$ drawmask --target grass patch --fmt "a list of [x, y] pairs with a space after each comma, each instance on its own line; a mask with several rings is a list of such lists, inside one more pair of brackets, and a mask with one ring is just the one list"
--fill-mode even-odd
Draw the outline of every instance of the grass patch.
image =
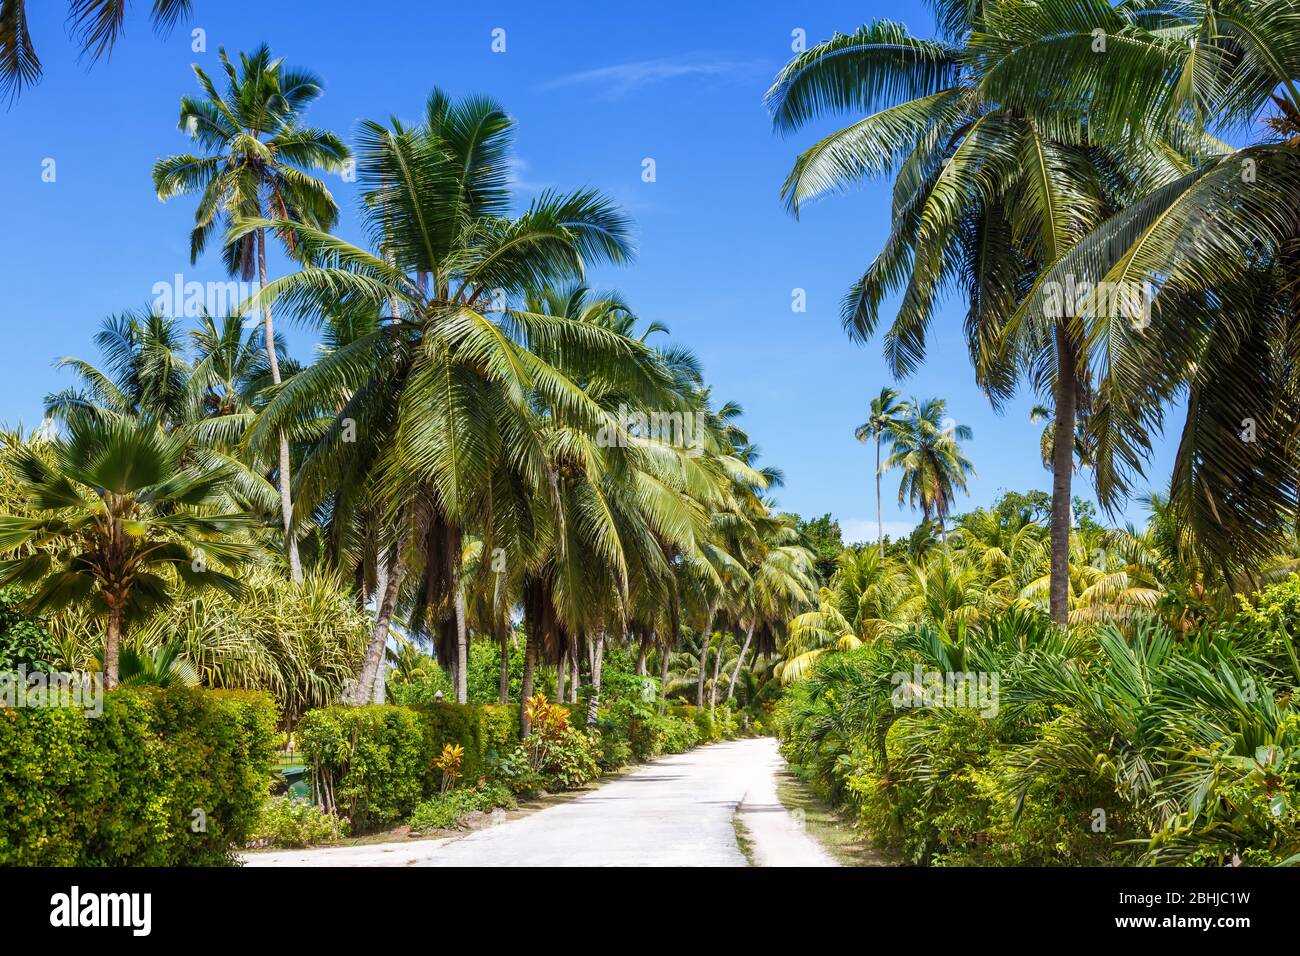
[[819, 798], [804, 781], [786, 768], [777, 775], [777, 797], [789, 810], [802, 812], [808, 833], [832, 856], [843, 866], [891, 866], [896, 864], [880, 851], [871, 846], [867, 838], [856, 829], [848, 816], [835, 810]]

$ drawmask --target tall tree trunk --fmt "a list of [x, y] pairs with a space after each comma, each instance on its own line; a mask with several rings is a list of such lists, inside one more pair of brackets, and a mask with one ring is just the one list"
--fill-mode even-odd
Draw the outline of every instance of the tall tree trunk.
[[1050, 532], [1051, 550], [1050, 579], [1050, 615], [1059, 626], [1068, 624], [1070, 527], [1074, 437], [1077, 406], [1076, 352], [1066, 331], [1058, 326], [1056, 333], [1057, 369], [1053, 455], [1053, 488]]
[[535, 670], [537, 657], [537, 647], [535, 635], [536, 625], [525, 620], [525, 656], [524, 667], [521, 684], [521, 739], [527, 737], [530, 731], [530, 722], [526, 714], [524, 706], [528, 699], [534, 695]]
[[661, 640], [660, 651], [660, 689], [659, 712], [661, 716], [666, 712], [668, 679], [670, 652], [670, 641], [666, 634]]
[[110, 605], [105, 642], [103, 684], [105, 691], [114, 689], [119, 684], [119, 667], [123, 617], [120, 601], [114, 600]]
[[385, 575], [385, 586], [382, 592], [376, 592], [378, 602], [375, 617], [362, 668], [352, 702], [360, 705], [375, 699], [378, 674], [383, 665], [393, 615], [406, 570], [403, 555], [406, 537], [405, 522], [386, 563], [389, 568]]
[[711, 642], [712, 624], [715, 612], [714, 605], [710, 603], [707, 609], [706, 624], [702, 634], [702, 638], [699, 661], [697, 684], [697, 699], [696, 704], [697, 708], [702, 708], [704, 696], [705, 678], [705, 671], [707, 664], [708, 651]]
[[[379, 655], [379, 662], [374, 674], [373, 691], [370, 697], [370, 703], [383, 705], [386, 701], [386, 661], [387, 641], [385, 636], [384, 643]], [[380, 606], [386, 594], [389, 575], [389, 562], [387, 553], [381, 551], [376, 557], [376, 585], [374, 594], [376, 605], [375, 611], [378, 618]], [[369, 644], [366, 652], [369, 654]]]
[[509, 641], [510, 634], [509, 621], [502, 619], [497, 622], [499, 637], [500, 657], [499, 680], [499, 703], [505, 705], [509, 703], [509, 688], [510, 666]]
[[[297, 542], [291, 530], [292, 512], [290, 452], [286, 434], [281, 430], [278, 437], [279, 447], [278, 484], [288, 560], [292, 579], [296, 582], [302, 581], [303, 577]], [[272, 316], [270, 304], [266, 302], [263, 306], [263, 321], [269, 368], [273, 383], [279, 385], [282, 381], [276, 353]], [[260, 287], [264, 288], [267, 284], [267, 275], [265, 245], [265, 230], [256, 231], [256, 244]]]
[[716, 702], [718, 690], [718, 681], [723, 653], [725, 646], [725, 633], [720, 635], [719, 644], [715, 653], [711, 687], [710, 688], [710, 715], [712, 716], [716, 709]]
[[578, 648], [575, 646], [572, 650], [569, 657], [570, 667], [570, 686], [569, 691], [570, 695], [569, 702], [574, 704], [578, 703], [578, 697], [580, 682], [580, 677]]
[[589, 699], [587, 713], [587, 725], [589, 729], [597, 724], [602, 677], [603, 657], [605, 642], [605, 632], [602, 627], [592, 642], [590, 665], [593, 691]]
[[467, 704], [467, 655], [468, 643], [465, 596], [463, 583], [457, 580], [454, 597], [457, 635], [456, 636], [456, 661], [455, 688], [456, 704]]
[[883, 518], [881, 488], [880, 460], [881, 454], [881, 432], [877, 429], [876, 436], [876, 474], [875, 478], [878, 522], [878, 545], [883, 555]]
[[648, 636], [643, 632], [639, 638], [639, 642], [638, 653], [635, 672], [638, 677], [646, 677], [646, 664], [648, 641]]
[[568, 671], [567, 657], [568, 651], [562, 650], [557, 664], [556, 679], [556, 703], [564, 703], [566, 700], [566, 686]]
[[743, 663], [745, 655], [750, 645], [754, 629], [754, 624], [752, 623], [747, 627], [745, 639], [743, 643], [730, 679], [726, 699], [731, 700], [733, 696], [739, 673]]

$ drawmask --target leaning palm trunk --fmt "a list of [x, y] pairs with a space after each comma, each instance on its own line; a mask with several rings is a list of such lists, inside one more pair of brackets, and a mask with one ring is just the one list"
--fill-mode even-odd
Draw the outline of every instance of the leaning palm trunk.
[[605, 639], [605, 633], [603, 629], [597, 633], [591, 645], [590, 658], [591, 677], [593, 690], [588, 702], [587, 713], [587, 725], [589, 729], [597, 724]]
[[[286, 434], [281, 430], [278, 436], [279, 451], [278, 472], [278, 486], [287, 553], [292, 580], [300, 583], [303, 578], [297, 542], [291, 527], [292, 521], [291, 473], [289, 445]], [[271, 308], [268, 300], [263, 305], [263, 321], [268, 362], [272, 380], [276, 386], [282, 383], [275, 346]], [[260, 288], [266, 289], [267, 278], [264, 229], [256, 231], [256, 241]]]
[[1049, 606], [1052, 619], [1061, 626], [1068, 624], [1069, 604], [1069, 562], [1071, 489], [1077, 394], [1075, 349], [1064, 329], [1058, 328], [1056, 332], [1057, 356], [1057, 370], [1053, 456], [1053, 488], [1050, 535], [1051, 549]]
[[728, 701], [732, 699], [740, 670], [751, 641], [754, 629], [753, 622], [747, 628], [745, 638], [730, 678], [728, 690], [726, 697]]
[[393, 622], [393, 613], [398, 603], [398, 594], [402, 589], [402, 580], [407, 573], [402, 560], [402, 545], [394, 549], [394, 558], [382, 592], [376, 592], [380, 604], [374, 610], [374, 623], [370, 631], [370, 642], [365, 648], [365, 658], [361, 666], [361, 677], [357, 678], [356, 689], [352, 702], [360, 704], [370, 701], [381, 705], [383, 700], [376, 700], [378, 683], [383, 665], [383, 654], [389, 645], [389, 632]]

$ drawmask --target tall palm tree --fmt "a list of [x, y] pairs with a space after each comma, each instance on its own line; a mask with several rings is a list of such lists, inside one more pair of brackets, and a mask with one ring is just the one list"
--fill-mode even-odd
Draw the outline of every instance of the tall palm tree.
[[900, 401], [899, 393], [891, 387], [883, 387], [878, 396], [871, 400], [869, 419], [855, 430], [855, 436], [860, 442], [875, 441], [876, 453], [875, 481], [878, 522], [878, 546], [883, 548], [883, 513], [881, 491], [881, 447], [883, 434], [899, 420], [906, 412], [907, 406], [905, 402]]
[[70, 422], [68, 436], [54, 442], [47, 455], [32, 445], [19, 446], [12, 463], [33, 517], [0, 516], [0, 549], [20, 554], [0, 564], [0, 586], [17, 583], [37, 586], [26, 606], [33, 615], [88, 601], [105, 616], [104, 681], [108, 690], [118, 683], [121, 642], [127, 622], [168, 602], [174, 582], [189, 588], [216, 587], [236, 596], [243, 590], [240, 581], [208, 564], [243, 562], [251, 552], [247, 545], [228, 539], [231, 532], [248, 526], [246, 515], [213, 513], [213, 507], [222, 504], [230, 469], [184, 466], [185, 442], [150, 423], [127, 418], [107, 420], [80, 415]]
[[[271, 228], [283, 240], [290, 255], [302, 258], [293, 232], [280, 227], [290, 219], [325, 231], [337, 220], [337, 205], [324, 183], [309, 172], [314, 169], [337, 172], [350, 154], [346, 145], [330, 131], [302, 126], [302, 114], [322, 93], [321, 83], [311, 72], [285, 67], [263, 44], [250, 54], [241, 54], [238, 71], [221, 48], [218, 55], [227, 79], [224, 96], [200, 66], [192, 66], [204, 97], [182, 97], [179, 124], [204, 151], [203, 155], [182, 154], [157, 161], [153, 170], [154, 185], [160, 201], [191, 192], [201, 194], [191, 238], [191, 262], [196, 262], [213, 230], [242, 218], [267, 219], [266, 225], [226, 242], [223, 251], [227, 272], [250, 281], [255, 275], [262, 289], [267, 286], [266, 231]], [[297, 542], [292, 532], [291, 464], [288, 435], [280, 433], [277, 474], [288, 561], [295, 582], [303, 578]], [[262, 300], [265, 347], [272, 383], [278, 387], [282, 380], [276, 349], [270, 300]]]
[[[538, 395], [593, 435], [609, 419], [570, 374], [540, 356], [547, 350], [564, 352], [566, 367], [587, 368], [589, 377], [649, 381], [655, 378], [648, 348], [594, 323], [507, 307], [537, 288], [577, 280], [589, 262], [628, 260], [632, 252], [625, 218], [606, 198], [591, 190], [544, 195], [512, 217], [509, 169], [513, 122], [497, 104], [481, 97], [455, 102], [435, 89], [421, 125], [361, 123], [358, 180], [364, 191], [363, 222], [384, 248], [373, 252], [336, 238], [310, 221], [241, 218], [231, 236], [233, 243], [268, 228], [281, 229], [317, 264], [274, 280], [259, 292], [253, 307], [283, 300], [317, 316], [342, 304], [383, 317], [374, 327], [325, 355], [279, 388], [248, 436], [254, 449], [323, 407], [337, 406], [332, 422], [312, 443], [295, 489], [306, 510], [316, 509], [343, 483], [363, 491], [385, 517], [382, 546], [393, 553], [384, 595], [379, 595], [371, 649], [383, 647], [396, 602], [409, 572], [412, 584], [408, 605], [414, 635], [438, 632], [440, 659], [458, 657], [467, 640], [460, 560], [464, 534], [479, 534], [489, 554], [497, 547], [520, 566], [534, 558], [551, 509], [537, 504], [554, 498], [542, 428], [535, 410]], [[458, 674], [457, 698], [465, 698], [464, 669]]]
[[1017, 303], [1032, 281], [1109, 214], [1149, 188], [1174, 181], [1192, 167], [1183, 153], [1218, 149], [1195, 135], [1166, 135], [1161, 149], [1136, 157], [1122, 150], [1096, 148], [1076, 104], [1053, 113], [1030, 112], [1022, 101], [1041, 94], [1027, 89], [1009, 92], [990, 83], [981, 45], [999, 42], [1003, 6], [1028, 6], [1028, 0], [933, 0], [943, 39], [915, 38], [900, 24], [881, 19], [849, 35], [838, 34], [798, 55], [779, 74], [767, 97], [777, 128], [788, 132], [829, 111], [868, 110], [868, 116], [822, 139], [799, 156], [782, 190], [793, 214], [808, 200], [866, 177], [894, 175], [893, 228], [882, 249], [846, 297], [841, 317], [850, 336], [864, 340], [874, 334], [882, 301], [901, 290], [900, 308], [885, 336], [885, 356], [896, 376], [908, 375], [924, 359], [928, 329], [944, 290], [958, 288], [968, 304], [965, 328], [978, 382], [997, 406], [1012, 394], [1020, 373], [1052, 398], [1058, 436], [1053, 484], [1053, 616], [1064, 624], [1068, 581], [1068, 523], [1073, 466], [1070, 447], [1080, 403], [1087, 401], [1092, 373], [1080, 316], [1045, 313], [1039, 323], [1011, 322]]
[[883, 466], [887, 469], [899, 468], [903, 473], [899, 489], [898, 502], [921, 508], [924, 521], [936, 520], [942, 537], [946, 543], [945, 520], [958, 490], [966, 491], [967, 476], [975, 473], [972, 464], [962, 453], [960, 443], [973, 437], [969, 426], [948, 423], [945, 400], [936, 398], [921, 402], [914, 399], [908, 405], [903, 418], [892, 426], [889, 434], [891, 453]]
[[[4, 0], [0, 5], [0, 95], [14, 100], [26, 87], [34, 85], [41, 79], [43, 68], [30, 33], [25, 0]], [[127, 6], [126, 0], [69, 0], [68, 29], [83, 54], [93, 62], [110, 54], [123, 31]], [[150, 16], [156, 31], [163, 36], [190, 14], [193, 0], [154, 0]]]
[[[1090, 322], [1083, 342], [1107, 361], [1098, 382], [1094, 420], [1098, 497], [1112, 507], [1133, 491], [1169, 408], [1186, 396], [1187, 408], [1170, 497], [1207, 559], [1240, 575], [1257, 568], [1281, 545], [1297, 514], [1300, 456], [1295, 438], [1300, 420], [1294, 330], [1300, 258], [1300, 14], [1289, 0], [1189, 0], [1155, 9], [1141, 2], [1022, 2], [1001, 6], [997, 39], [980, 38], [980, 56], [988, 63], [987, 86], [993, 94], [1019, 98], [1034, 115], [1084, 107], [1093, 138], [1151, 154], [1169, 129], [1225, 130], [1251, 136], [1251, 145], [1212, 156], [1103, 221], [1041, 279], [1019, 309], [1026, 321], [1042, 310], [1047, 288], [1069, 274], [1077, 283], [1127, 283], [1152, 289], [1150, 320], [1137, 327], [1103, 315]], [[1105, 56], [1090, 55], [1080, 37], [1084, 23], [1112, 40]]]

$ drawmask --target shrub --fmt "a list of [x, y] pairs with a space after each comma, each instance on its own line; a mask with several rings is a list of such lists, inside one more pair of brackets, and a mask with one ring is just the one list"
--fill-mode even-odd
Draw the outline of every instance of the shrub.
[[294, 848], [339, 841], [349, 834], [348, 821], [309, 802], [285, 796], [272, 796], [264, 803], [249, 846]]
[[325, 708], [307, 713], [295, 733], [312, 776], [316, 802], [347, 817], [356, 831], [392, 825], [406, 819], [417, 804], [441, 788], [441, 771], [433, 766], [447, 744], [464, 748], [459, 773], [470, 782], [487, 776], [499, 758], [517, 747], [519, 722], [518, 707], [495, 705], [459, 705], [446, 703], [417, 707], [381, 705]]
[[300, 722], [295, 735], [311, 772], [315, 801], [321, 806], [347, 818], [355, 831], [392, 824], [405, 818], [420, 799], [427, 794], [432, 772], [433, 751], [419, 713], [414, 709], [383, 705], [355, 707], [334, 707], [308, 712]]
[[683, 717], [650, 714], [631, 720], [628, 725], [629, 744], [633, 755], [640, 760], [648, 760], [665, 753], [680, 753], [690, 749], [699, 743], [701, 736], [694, 720]]
[[276, 707], [265, 694], [177, 689], [118, 690], [105, 695], [103, 714], [95, 719], [68, 708], [0, 709], [0, 865], [215, 865], [229, 862], [235, 849], [246, 844], [258, 821], [278, 740]]
[[29, 671], [50, 669], [50, 664], [58, 657], [55, 643], [44, 623], [27, 615], [22, 608], [25, 597], [18, 588], [8, 587], [0, 589], [0, 670], [15, 670], [21, 665]]
[[600, 775], [597, 744], [592, 737], [570, 726], [570, 709], [562, 705], [548, 702], [544, 695], [539, 694], [526, 700], [525, 707], [531, 723], [531, 732], [519, 747], [527, 757], [533, 770], [541, 777], [544, 786], [558, 790], [573, 789]]
[[498, 808], [514, 808], [515, 802], [509, 789], [498, 783], [484, 783], [475, 787], [455, 789], [437, 795], [426, 801], [421, 802], [414, 810], [409, 821], [411, 827], [416, 830], [456, 828], [466, 814], [477, 811], [488, 811]]

